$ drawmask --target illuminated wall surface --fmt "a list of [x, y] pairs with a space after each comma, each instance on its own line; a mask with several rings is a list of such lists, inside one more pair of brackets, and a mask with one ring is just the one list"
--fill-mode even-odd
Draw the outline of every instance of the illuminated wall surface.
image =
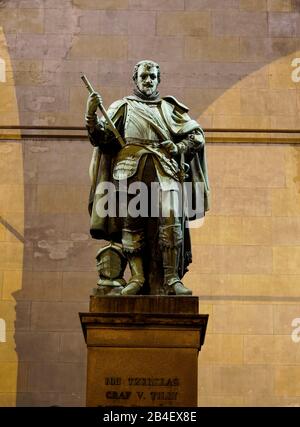
[[[161, 94], [173, 94], [191, 108], [191, 114], [207, 129], [249, 129], [246, 133], [207, 133], [209, 171], [212, 189], [212, 207], [203, 227], [192, 230], [194, 260], [185, 282], [201, 299], [201, 312], [210, 314], [207, 339], [199, 358], [199, 405], [266, 406], [300, 406], [300, 133], [269, 133], [274, 129], [300, 130], [300, 0], [295, 0], [1, 0], [0, 5], [0, 126], [82, 126], [87, 93], [80, 80], [79, 71], [85, 72], [103, 96], [105, 105], [129, 93], [132, 66], [140, 59], [150, 58], [159, 62], [162, 70]], [[102, 243], [90, 239], [88, 232], [87, 200], [89, 188], [88, 167], [91, 151], [88, 140], [21, 137], [19, 131], [2, 129], [0, 145], [0, 406], [85, 405], [85, 348], [77, 312], [87, 310], [89, 293], [96, 283], [94, 259], [96, 251]]]

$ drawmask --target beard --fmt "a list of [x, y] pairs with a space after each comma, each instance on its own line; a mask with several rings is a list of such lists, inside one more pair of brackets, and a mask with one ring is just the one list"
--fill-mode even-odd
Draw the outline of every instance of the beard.
[[159, 93], [157, 89], [158, 84], [150, 87], [146, 87], [143, 85], [139, 85], [136, 83], [133, 89], [134, 94], [138, 97], [145, 100], [155, 100], [159, 98]]
[[154, 88], [152, 87], [146, 87], [145, 89], [144, 87], [142, 92], [146, 94], [146, 95], [150, 95], [154, 92]]
[[147, 96], [151, 96], [156, 90], [156, 87], [154, 86], [150, 86], [138, 85], [138, 89]]

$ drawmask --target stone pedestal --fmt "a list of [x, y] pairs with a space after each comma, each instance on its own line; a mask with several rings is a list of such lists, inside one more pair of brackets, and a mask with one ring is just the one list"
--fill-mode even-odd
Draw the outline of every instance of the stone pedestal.
[[87, 406], [162, 406], [193, 407], [197, 406], [197, 355], [204, 342], [208, 316], [198, 314], [198, 297], [160, 296], [105, 296], [90, 298], [90, 313], [80, 313], [81, 322], [88, 349], [87, 388]]

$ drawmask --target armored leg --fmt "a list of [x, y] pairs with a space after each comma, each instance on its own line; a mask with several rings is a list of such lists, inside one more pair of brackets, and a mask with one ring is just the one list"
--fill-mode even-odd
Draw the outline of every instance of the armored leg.
[[122, 290], [121, 295], [133, 295], [137, 294], [143, 285], [145, 281], [143, 268], [142, 251], [145, 243], [144, 240], [144, 232], [141, 230], [137, 230], [133, 231], [128, 229], [122, 229], [122, 239], [123, 251], [127, 257], [131, 272], [131, 277], [128, 282], [127, 286]]
[[161, 225], [159, 231], [159, 241], [163, 259], [164, 280], [164, 284], [165, 290], [167, 294], [184, 295], [191, 295], [192, 293], [189, 289], [184, 286], [179, 277], [178, 272], [180, 249], [179, 249], [182, 242], [182, 233], [180, 223], [179, 225], [175, 219], [175, 224], [165, 225]]

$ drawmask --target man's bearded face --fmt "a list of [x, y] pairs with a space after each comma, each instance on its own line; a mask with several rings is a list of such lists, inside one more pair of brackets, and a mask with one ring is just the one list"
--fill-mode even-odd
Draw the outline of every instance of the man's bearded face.
[[158, 85], [157, 67], [152, 67], [145, 65], [141, 65], [138, 69], [136, 84], [138, 88], [141, 92], [147, 96], [151, 96], [156, 90]]

